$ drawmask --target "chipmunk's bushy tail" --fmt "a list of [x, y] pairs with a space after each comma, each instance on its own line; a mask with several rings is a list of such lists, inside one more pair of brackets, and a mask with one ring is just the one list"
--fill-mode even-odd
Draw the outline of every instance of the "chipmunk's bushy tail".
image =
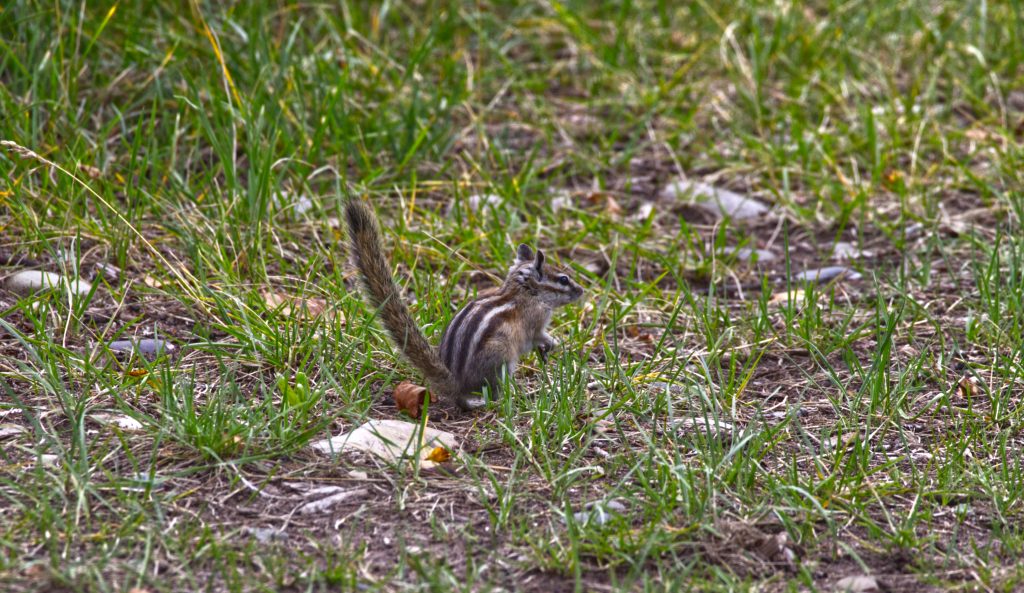
[[406, 358], [423, 373], [432, 390], [446, 396], [451, 390], [453, 379], [451, 374], [440, 358], [437, 352], [429, 343], [419, 328], [402, 299], [384, 254], [376, 217], [368, 205], [350, 198], [346, 203], [345, 210], [354, 262], [361, 275], [370, 303], [378, 309], [382, 323]]

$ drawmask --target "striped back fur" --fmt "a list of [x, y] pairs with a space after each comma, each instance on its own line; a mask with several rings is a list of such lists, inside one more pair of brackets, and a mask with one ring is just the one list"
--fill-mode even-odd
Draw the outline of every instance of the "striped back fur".
[[516, 315], [516, 308], [515, 294], [507, 291], [495, 291], [470, 302], [456, 314], [446, 329], [440, 345], [440, 356], [443, 362], [455, 377], [464, 377], [468, 375], [468, 365], [474, 364], [475, 355], [481, 345], [486, 343], [508, 320]]

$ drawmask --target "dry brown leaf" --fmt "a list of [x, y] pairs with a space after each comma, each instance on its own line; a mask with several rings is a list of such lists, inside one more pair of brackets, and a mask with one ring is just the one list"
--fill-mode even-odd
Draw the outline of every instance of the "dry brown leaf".
[[321, 298], [310, 298], [308, 299], [304, 299], [303, 304], [304, 309], [309, 315], [314, 317], [319, 316], [326, 310], [327, 306], [326, 300]]
[[620, 216], [623, 212], [622, 208], [612, 195], [601, 191], [595, 191], [586, 195], [585, 199], [591, 206], [603, 209], [608, 216], [616, 217]]
[[396, 406], [402, 411], [415, 418], [419, 417], [425, 403], [429, 402], [429, 396], [426, 388], [415, 384], [409, 381], [403, 381], [395, 387], [393, 395]]
[[81, 163], [79, 163], [79, 170], [83, 172], [87, 176], [93, 180], [99, 179], [102, 175], [102, 171], [99, 169], [93, 166]]
[[792, 289], [788, 291], [783, 290], [773, 294], [769, 301], [769, 305], [784, 305], [793, 304], [797, 305], [802, 304], [805, 300], [805, 292], [801, 289]]
[[275, 309], [282, 306], [286, 306], [290, 299], [285, 295], [267, 290], [261, 291], [261, 294], [265, 303], [268, 307]]
[[327, 303], [325, 299], [321, 298], [302, 298], [268, 290], [264, 290], [261, 294], [267, 306], [272, 309], [278, 310], [282, 315], [289, 316], [294, 312], [298, 312], [300, 317], [305, 318], [313, 318], [321, 316], [327, 308]]
[[127, 374], [132, 377], [142, 377], [147, 375], [148, 371], [143, 368], [132, 368]]
[[884, 178], [887, 185], [892, 186], [896, 185], [903, 180], [904, 176], [903, 172], [898, 170], [891, 170], [886, 173]]
[[605, 211], [608, 215], [613, 217], [617, 217], [621, 215], [623, 210], [617, 201], [612, 197], [608, 195], [605, 207]]
[[965, 137], [972, 141], [983, 142], [991, 139], [997, 137], [995, 134], [993, 134], [987, 130], [978, 128], [973, 128], [968, 130], [964, 133]]
[[147, 287], [159, 289], [172, 283], [172, 281], [168, 280], [161, 280], [153, 277], [149, 275], [143, 277], [143, 282]]
[[834, 450], [852, 447], [865, 436], [861, 431], [845, 432], [841, 437], [837, 435], [832, 437], [826, 441], [828, 448]]
[[962, 398], [971, 398], [977, 395], [977, 386], [973, 379], [964, 374], [959, 381], [957, 387], [957, 395]]
[[579, 427], [590, 426], [596, 434], [604, 434], [614, 432], [616, 428], [614, 417], [608, 415], [608, 410], [596, 410], [592, 413], [581, 413], [576, 415], [575, 419]]
[[445, 463], [451, 459], [451, 455], [449, 451], [443, 447], [438, 446], [432, 449], [425, 459], [437, 463]]

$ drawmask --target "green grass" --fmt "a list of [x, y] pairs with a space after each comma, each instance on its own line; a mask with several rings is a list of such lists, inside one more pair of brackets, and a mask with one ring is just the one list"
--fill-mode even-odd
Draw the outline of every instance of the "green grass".
[[[844, 576], [871, 573], [892, 590], [1018, 590], [1024, 586], [1021, 433], [1024, 386], [1024, 265], [1022, 169], [1024, 19], [1018, 2], [583, 2], [143, 3], [93, 4], [13, 0], [0, 7], [0, 157], [0, 279], [35, 259], [37, 268], [94, 281], [92, 292], [0, 296], [0, 589], [92, 591], [677, 591], [831, 591]], [[422, 379], [401, 360], [355, 289], [338, 206], [347, 195], [370, 200], [378, 210], [395, 273], [426, 334], [436, 342], [458, 304], [503, 274], [519, 241], [534, 244], [573, 269], [587, 291], [585, 303], [557, 312], [551, 329], [562, 345], [544, 365], [530, 356], [504, 397], [476, 415], [432, 408], [428, 424], [455, 433], [462, 447], [435, 470], [356, 454], [328, 460], [306, 446], [371, 419], [402, 418], [389, 399], [395, 383]], [[659, 192], [680, 173], [773, 204], [768, 218], [719, 221]], [[809, 287], [786, 281], [796, 271], [829, 265], [835, 241], [851, 242], [865, 256], [848, 262], [863, 278]], [[98, 344], [153, 335], [180, 346], [177, 354], [152, 361], [111, 357]], [[362, 492], [318, 515], [297, 510], [328, 486]], [[737, 260], [725, 247], [769, 248], [779, 259], [755, 265]], [[140, 431], [99, 420], [108, 414], [137, 420]], [[474, 210], [470, 197], [498, 195], [494, 208]], [[588, 504], [624, 508], [597, 522]], [[97, 263], [121, 269], [115, 280], [94, 277]]]

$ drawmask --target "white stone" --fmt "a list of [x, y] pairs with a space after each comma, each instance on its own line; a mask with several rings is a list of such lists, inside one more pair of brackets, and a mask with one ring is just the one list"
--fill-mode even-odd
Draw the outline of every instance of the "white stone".
[[123, 430], [130, 431], [142, 431], [143, 425], [137, 420], [128, 416], [103, 413], [91, 415], [95, 421], [106, 426], [115, 426]]
[[835, 591], [838, 593], [879, 593], [881, 589], [875, 577], [868, 575], [859, 575], [842, 578], [836, 584]]
[[793, 282], [804, 282], [820, 284], [828, 282], [835, 279], [850, 280], [854, 281], [861, 279], [861, 274], [849, 268], [838, 266], [830, 266], [828, 267], [807, 270], [795, 274], [791, 277]]
[[[61, 287], [64, 283], [64, 279], [61, 275], [50, 272], [30, 270], [24, 270], [15, 273], [6, 279], [5, 286], [12, 291], [24, 295], [31, 294], [43, 290]], [[67, 283], [73, 293], [81, 295], [87, 294], [91, 289], [91, 284], [83, 280], [77, 279]]]
[[474, 194], [465, 199], [463, 203], [470, 211], [479, 212], [487, 208], [497, 208], [504, 202], [500, 196], [493, 194]]
[[685, 418], [673, 424], [677, 431], [688, 432], [696, 432], [703, 433], [709, 438], [713, 438], [723, 440], [730, 440], [735, 432], [735, 427], [730, 423], [716, 420], [710, 417], [697, 417], [693, 418]]
[[736, 219], [754, 218], [769, 211], [769, 207], [758, 200], [741, 195], [731, 191], [715, 187], [706, 183], [692, 181], [685, 179], [679, 179], [668, 184], [661, 192], [662, 199], [687, 200], [721, 218], [727, 216]]
[[568, 190], [562, 189], [558, 189], [550, 192], [549, 195], [549, 202], [552, 212], [557, 212], [561, 210], [569, 208], [573, 206], [572, 196]]
[[724, 253], [734, 255], [739, 261], [748, 261], [755, 260], [761, 263], [766, 263], [776, 260], [777, 256], [772, 252], [764, 249], [754, 249], [746, 247], [738, 248], [729, 246], [724, 248]]
[[615, 516], [623, 514], [627, 509], [621, 502], [615, 500], [611, 500], [606, 502], [592, 502], [586, 504], [584, 510], [573, 513], [574, 521], [581, 524], [592, 524], [597, 526], [601, 526], [607, 523]]
[[456, 437], [451, 433], [427, 427], [421, 434], [419, 424], [395, 420], [370, 420], [349, 432], [332, 438], [311, 443], [309, 447], [326, 454], [334, 454], [345, 451], [361, 451], [368, 452], [388, 461], [394, 461], [414, 455], [418, 456], [422, 467], [431, 467], [435, 464], [426, 458], [435, 447], [443, 447], [453, 453], [459, 445]]
[[8, 424], [0, 424], [0, 439], [14, 435], [18, 435], [27, 432], [25, 428], [19, 425], [13, 424]]

